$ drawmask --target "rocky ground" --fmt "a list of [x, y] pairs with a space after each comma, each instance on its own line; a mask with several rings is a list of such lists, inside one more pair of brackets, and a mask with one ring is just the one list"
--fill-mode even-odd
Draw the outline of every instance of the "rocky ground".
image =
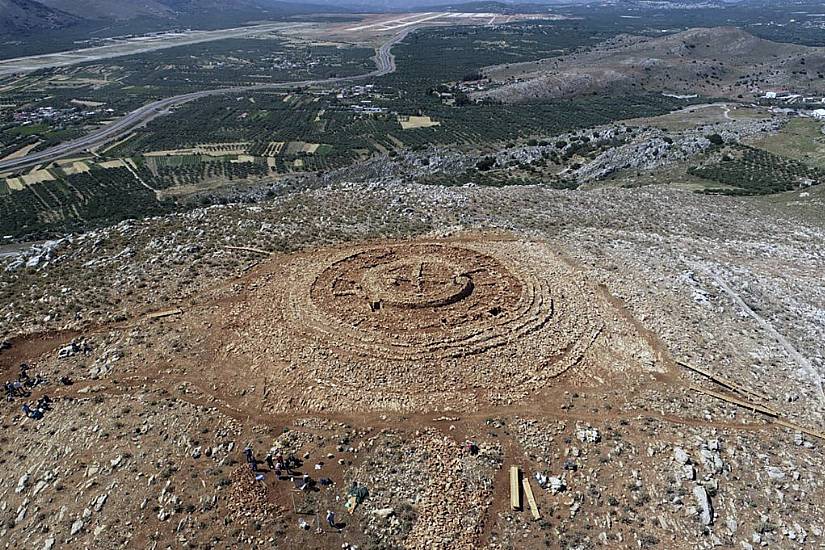
[[[0, 456], [0, 542], [8, 548], [228, 547], [289, 548], [592, 548], [816, 547], [825, 543], [822, 441], [815, 433], [824, 431], [825, 317], [823, 194], [817, 190], [758, 199], [703, 196], [659, 187], [562, 192], [536, 186], [496, 188], [416, 186], [389, 172], [361, 183], [323, 184], [257, 203], [216, 206], [167, 217], [135, 221], [47, 243], [0, 261], [0, 366], [4, 382], [17, 379], [23, 362], [44, 382], [3, 405]], [[348, 407], [345, 397], [326, 407], [285, 406], [303, 368], [311, 363], [318, 380], [307, 377], [301, 395], [320, 398], [335, 394], [316, 356], [246, 360], [246, 353], [280, 349], [263, 329], [278, 318], [253, 309], [286, 283], [271, 278], [280, 266], [324, 259], [331, 249], [404, 243], [417, 242], [495, 242], [501, 256], [530, 263], [526, 249], [551, 254], [566, 267], [552, 274], [587, 292], [607, 330], [594, 338], [596, 354], [567, 373], [497, 401], [484, 392], [505, 387], [511, 364], [455, 389], [461, 400], [418, 400], [415, 407], [390, 407], [360, 396], [426, 371], [419, 360], [361, 376], [362, 385], [346, 390], [366, 406]], [[508, 468], [520, 464], [534, 492], [541, 519], [510, 507]], [[248, 444], [259, 461], [271, 450], [301, 459], [293, 479], [276, 477], [264, 463], [258, 480], [242, 454]], [[343, 508], [353, 481], [370, 493], [351, 515]], [[20, 409], [47, 394], [53, 400], [40, 419], [24, 417]], [[328, 330], [321, 339], [331, 365], [347, 354], [335, 349], [340, 335]], [[677, 365], [684, 361], [732, 381], [740, 393]], [[310, 492], [296, 489], [304, 472], [317, 482]], [[485, 365], [485, 354], [456, 363], [461, 368]], [[295, 338], [289, 324], [272, 327], [272, 334]], [[750, 410], [717, 397], [751, 400]], [[324, 522], [327, 510], [336, 511], [336, 527]]]

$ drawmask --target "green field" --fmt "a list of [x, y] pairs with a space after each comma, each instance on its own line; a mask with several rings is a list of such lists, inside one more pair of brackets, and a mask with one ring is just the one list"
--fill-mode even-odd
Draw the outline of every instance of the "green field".
[[804, 118], [794, 118], [779, 133], [767, 137], [753, 144], [754, 146], [778, 155], [794, 159], [819, 168], [825, 168], [825, 136], [822, 132], [823, 122]]
[[[177, 196], [240, 181], [261, 181], [267, 177], [305, 171], [323, 172], [343, 167], [378, 153], [394, 157], [401, 150], [424, 151], [433, 146], [483, 152], [628, 119], [656, 121], [665, 128], [679, 128], [727, 121], [724, 108], [717, 106], [692, 113], [668, 114], [694, 104], [710, 102], [708, 98], [682, 100], [651, 93], [585, 96], [512, 105], [470, 102], [459, 88], [488, 65], [524, 62], [564, 55], [623, 33], [658, 35], [690, 27], [715, 25], [718, 10], [656, 10], [650, 19], [620, 19], [627, 9], [568, 8], [573, 20], [519, 22], [505, 25], [424, 28], [412, 33], [394, 47], [397, 72], [357, 83], [375, 86], [369, 93], [342, 84], [331, 90], [304, 87], [286, 92], [263, 91], [232, 97], [213, 96], [189, 103], [135, 131], [135, 136], [107, 150], [101, 159], [134, 158], [140, 178], [163, 195]], [[291, 43], [269, 36], [258, 39], [231, 39], [174, 48], [27, 75], [0, 96], [0, 103], [15, 103], [17, 110], [31, 111], [46, 106], [83, 112], [83, 118], [21, 126], [14, 121], [14, 110], [0, 112], [0, 156], [41, 139], [40, 149], [76, 136], [101, 123], [155, 99], [198, 89], [363, 74], [373, 69], [373, 50]], [[161, 202], [124, 167], [68, 176], [56, 170], [59, 179], [14, 192], [0, 186], [0, 231], [17, 236], [43, 235], [188, 207], [174, 202]], [[775, 193], [798, 187], [804, 178], [818, 180], [825, 165], [825, 138], [812, 120], [793, 120], [778, 135], [765, 137], [753, 148], [745, 147], [702, 159], [681, 179], [688, 188], [739, 194]], [[433, 175], [425, 183], [444, 185], [469, 183], [498, 186], [533, 183], [568, 188], [575, 184], [556, 176], [562, 163], [549, 160], [515, 170], [470, 168], [452, 179]], [[238, 163], [235, 156], [211, 157], [195, 155], [142, 158], [148, 152], [239, 141], [248, 142], [253, 162]], [[725, 13], [743, 26], [779, 15], [775, 10], [752, 14], [733, 7]], [[402, 116], [430, 116], [439, 126], [400, 130], [398, 118]], [[272, 159], [263, 158], [273, 142], [323, 144], [312, 154], [287, 145]], [[732, 118], [764, 116], [755, 110], [740, 108], [727, 113]], [[72, 99], [105, 103], [100, 109], [76, 106]], [[643, 185], [645, 173], [612, 184]], [[435, 92], [454, 92], [455, 105], [446, 105]], [[773, 28], [762, 33], [780, 35], [790, 31]], [[366, 112], [365, 104], [380, 112]]]
[[175, 203], [158, 201], [153, 193], [145, 187], [125, 168], [117, 168], [67, 176], [61, 176], [55, 181], [26, 186], [23, 190], [0, 196], [0, 233], [14, 235], [46, 236], [58, 232], [74, 231], [79, 229], [114, 223], [127, 218], [157, 215], [175, 210]]
[[[61, 68], [42, 70], [23, 76], [5, 91], [0, 93], [0, 104], [14, 104], [16, 109], [0, 111], [0, 157], [28, 144], [26, 139], [36, 135], [45, 141], [38, 148], [45, 148], [80, 135], [90, 127], [133, 110], [151, 101], [197, 90], [243, 85], [250, 85], [362, 74], [374, 69], [373, 50], [369, 48], [322, 46], [286, 43], [280, 39], [269, 37], [265, 39], [226, 39], [208, 43], [183, 46]], [[74, 109], [75, 114], [84, 113], [76, 118], [62, 117], [24, 126], [14, 121], [14, 112], [31, 112], [44, 107], [51, 107], [58, 110]], [[72, 102], [74, 100], [102, 103], [101, 107], [85, 107]]]
[[703, 192], [734, 195], [764, 195], [795, 190], [804, 187], [806, 182], [810, 185], [816, 185], [825, 182], [825, 172], [796, 160], [780, 156], [761, 149], [736, 144], [723, 147], [710, 153], [704, 163], [688, 168], [688, 174], [707, 180], [720, 183], [725, 187], [708, 188]]
[[36, 135], [43, 135], [50, 132], [50, 127], [44, 124], [33, 124], [29, 125], [23, 125], [7, 129], [5, 133], [11, 136], [17, 136], [24, 137]]

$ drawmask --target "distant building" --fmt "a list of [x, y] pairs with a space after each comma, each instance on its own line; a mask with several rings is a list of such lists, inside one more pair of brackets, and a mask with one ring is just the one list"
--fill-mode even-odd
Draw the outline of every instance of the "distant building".
[[763, 96], [767, 99], [776, 99], [777, 97], [777, 93], [775, 92], [766, 92], [765, 96]]
[[818, 120], [825, 120], [825, 109], [817, 109], [811, 112], [812, 117]]

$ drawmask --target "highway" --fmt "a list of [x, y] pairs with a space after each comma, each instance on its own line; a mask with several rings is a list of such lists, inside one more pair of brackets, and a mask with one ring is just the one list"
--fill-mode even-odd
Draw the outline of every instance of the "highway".
[[106, 125], [80, 138], [65, 142], [42, 151], [31, 153], [19, 158], [0, 161], [0, 172], [19, 170], [54, 161], [61, 158], [85, 152], [121, 138], [137, 128], [159, 117], [169, 113], [172, 108], [209, 96], [318, 85], [329, 85], [368, 79], [390, 74], [396, 70], [395, 58], [390, 50], [417, 27], [409, 27], [394, 36], [378, 48], [375, 58], [376, 69], [368, 73], [354, 76], [292, 82], [271, 83], [248, 86], [229, 87], [198, 91], [162, 99], [145, 105]]

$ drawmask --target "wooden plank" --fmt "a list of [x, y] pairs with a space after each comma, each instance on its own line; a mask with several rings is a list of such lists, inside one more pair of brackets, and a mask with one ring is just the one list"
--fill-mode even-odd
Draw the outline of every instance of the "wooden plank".
[[744, 401], [735, 397], [696, 386], [690, 386], [693, 390], [739, 406], [754, 412], [759, 412], [768, 416], [774, 417], [778, 417], [779, 413], [774, 410], [757, 404], [753, 402]]
[[770, 401], [769, 397], [756, 391], [743, 387], [728, 379], [716, 374], [710, 372], [704, 369], [689, 364], [682, 361], [676, 361], [677, 365], [679, 365], [704, 376], [720, 385], [738, 393], [745, 395], [746, 397], [751, 396], [767, 401]]
[[540, 516], [538, 508], [533, 494], [528, 476], [524, 476], [522, 479], [522, 484], [525, 496], [530, 508], [534, 520], [539, 520]]
[[180, 315], [184, 312], [180, 309], [176, 308], [174, 309], [168, 310], [151, 313], [146, 316], [146, 319], [152, 320], [154, 319], [158, 319], [171, 316]]
[[819, 432], [781, 419], [777, 419], [775, 422], [780, 425], [820, 439], [825, 441], [825, 433]]
[[511, 506], [512, 510], [521, 510], [522, 505], [521, 500], [520, 473], [520, 467], [515, 465], [510, 467], [510, 480]]
[[775, 424], [794, 430], [825, 441], [825, 433], [820, 432], [788, 421], [780, 418], [780, 414], [778, 411], [758, 405], [752, 402], [746, 402], [734, 397], [695, 386], [690, 386], [693, 390], [745, 408], [754, 412], [758, 412], [773, 418]]
[[268, 256], [272, 253], [261, 249], [250, 247], [228, 246], [224, 246], [225, 249], [232, 250], [250, 252], [264, 255]]

